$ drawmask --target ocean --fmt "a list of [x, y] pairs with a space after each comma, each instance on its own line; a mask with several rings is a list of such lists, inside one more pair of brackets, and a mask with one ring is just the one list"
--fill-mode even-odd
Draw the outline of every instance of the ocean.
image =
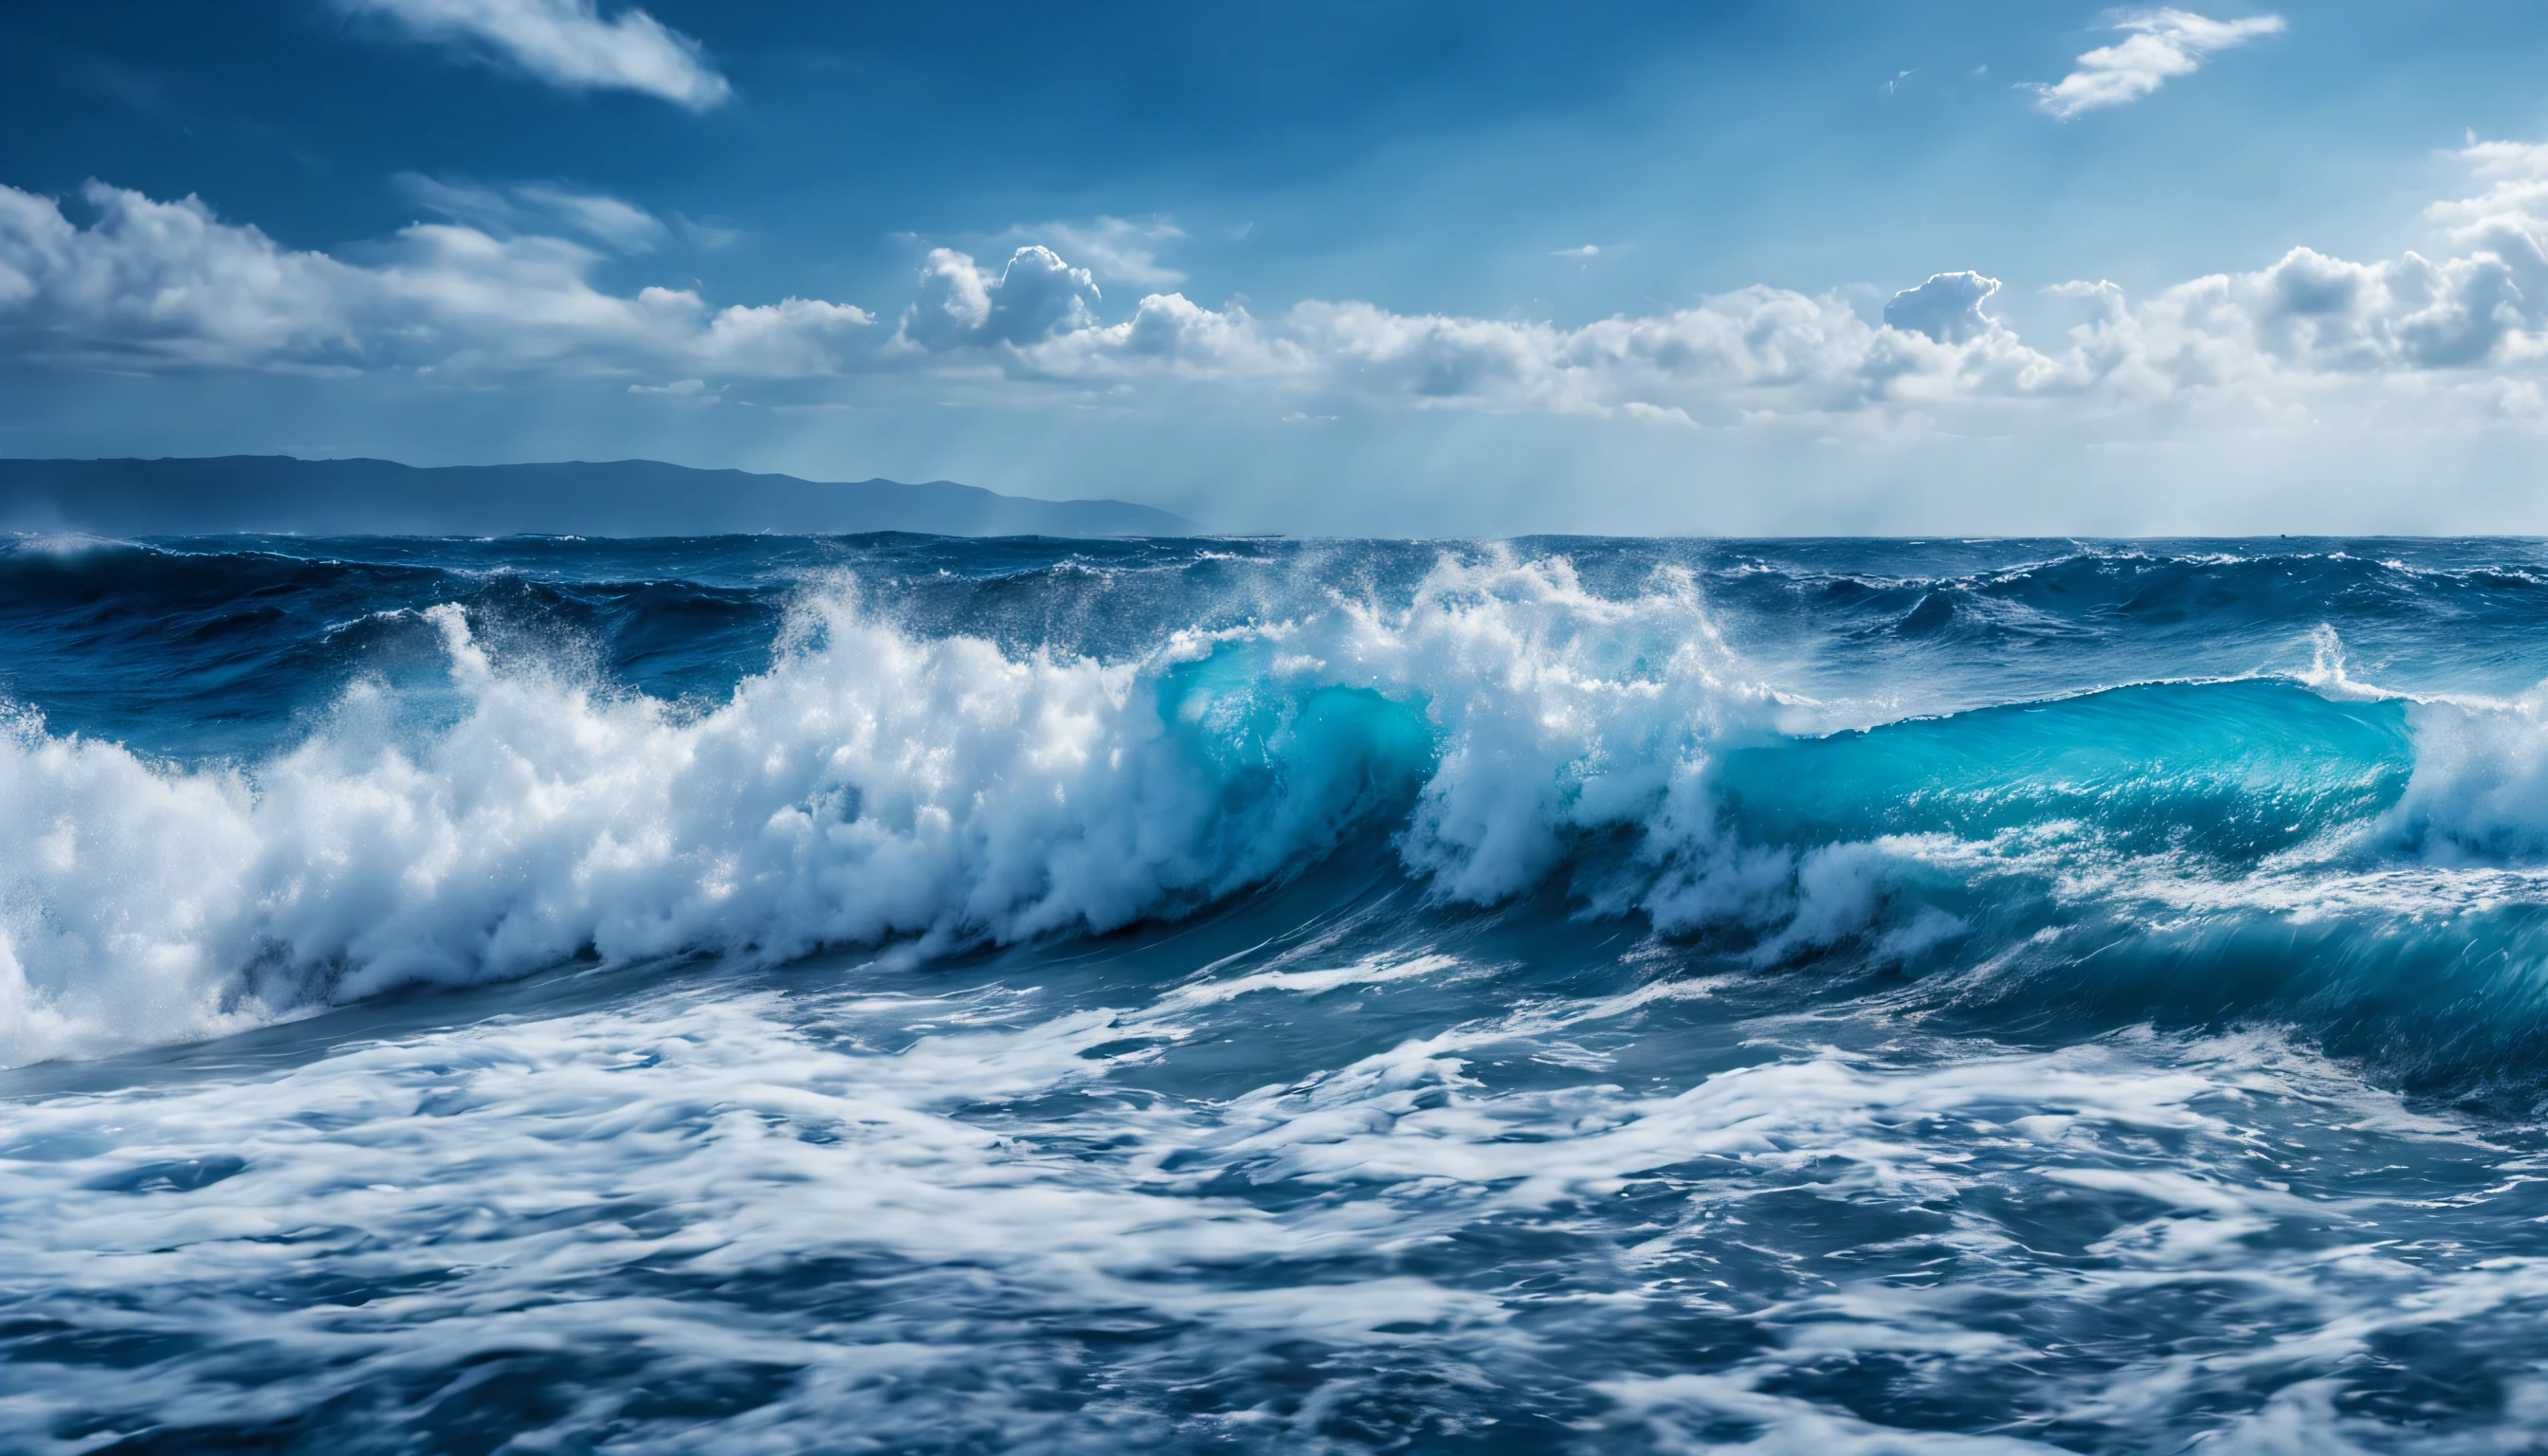
[[2548, 1427], [2548, 543], [2503, 540], [1085, 541], [881, 536], [651, 540], [9, 537], [0, 565], [0, 1448], [15, 1452], [1230, 1452], [2282, 1453], [2535, 1451]]

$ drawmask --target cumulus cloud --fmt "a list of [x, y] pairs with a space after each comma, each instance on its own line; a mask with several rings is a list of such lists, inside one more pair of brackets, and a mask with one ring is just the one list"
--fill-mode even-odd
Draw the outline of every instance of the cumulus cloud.
[[1371, 303], [1307, 301], [1268, 320], [1237, 305], [1210, 308], [1178, 294], [1150, 294], [1119, 324], [1095, 322], [1093, 289], [1056, 256], [1027, 247], [994, 280], [969, 257], [944, 248], [930, 254], [896, 342], [905, 353], [994, 361], [1012, 374], [1051, 381], [1118, 381], [1160, 371], [1197, 379], [1248, 380], [1415, 405], [1691, 419], [1693, 408], [1724, 417], [1749, 410], [1846, 410], [1880, 402], [1951, 398], [1978, 391], [2041, 393], [2065, 388], [2065, 366], [2034, 352], [1976, 310], [1999, 285], [1976, 275], [1945, 275], [1903, 295], [1919, 321], [1943, 334], [1865, 321], [1846, 300], [1764, 288], [1747, 289], [1663, 316], [1606, 319], [1570, 329], [1544, 322], [1400, 314]]
[[925, 349], [944, 350], [962, 346], [1033, 345], [1059, 333], [1083, 330], [1094, 325], [1093, 306], [1101, 297], [1089, 270], [1071, 266], [1041, 244], [1019, 247], [996, 278], [987, 275], [970, 255], [944, 247], [929, 252], [920, 275], [919, 299], [906, 311], [900, 332], [905, 339]]
[[2241, 46], [2253, 39], [2283, 32], [2287, 23], [2277, 14], [2224, 22], [2171, 7], [2123, 15], [2112, 28], [2127, 35], [2124, 41], [2080, 54], [2076, 69], [2054, 84], [2028, 83], [2024, 88], [2036, 93], [2039, 109], [2065, 121], [2090, 111], [2130, 104], [2157, 91], [2167, 80], [2195, 72], [2213, 52]]
[[793, 298], [768, 306], [711, 308], [693, 291], [653, 287], [627, 297], [597, 290], [591, 281], [601, 254], [568, 239], [544, 235], [499, 236], [469, 226], [420, 223], [376, 246], [365, 263], [282, 247], [256, 228], [226, 223], [197, 198], [166, 203], [92, 181], [80, 193], [94, 220], [80, 227], [52, 200], [0, 185], [0, 357], [82, 365], [318, 369], [648, 371], [778, 378], [838, 372], [873, 319], [857, 307]]
[[[1288, 321], [1336, 375], [1362, 393], [1443, 404], [1593, 413], [1704, 415], [1724, 423], [1758, 410], [1785, 413], [1851, 410], [1885, 402], [1910, 403], [1977, 394], [2039, 393], [2060, 387], [2059, 368], [1997, 326], [1975, 331], [1945, 327], [1949, 337], [1864, 320], [1846, 299], [1755, 286], [1662, 315], [1604, 319], [1568, 330], [1548, 323], [1399, 315], [1365, 304], [1302, 304]], [[1935, 279], [1923, 289], [1953, 288]], [[1985, 298], [1996, 283], [1981, 279]]]
[[1318, 378], [1320, 362], [1302, 341], [1270, 333], [1245, 309], [1233, 304], [1217, 310], [1200, 306], [1178, 294], [1144, 296], [1131, 319], [1116, 325], [1086, 328], [1056, 336], [1022, 356], [1032, 367], [1060, 378], [1076, 375], [1123, 376], [1159, 368], [1191, 377], [1284, 379], [1306, 382]]
[[1885, 306], [1881, 317], [1887, 326], [1922, 334], [1941, 344], [1959, 345], [1991, 332], [2000, 325], [1981, 312], [1981, 306], [2000, 290], [2000, 281], [1969, 271], [1936, 275], [1917, 287], [1897, 293]]
[[593, 0], [335, 0], [350, 14], [378, 18], [415, 40], [459, 47], [486, 58], [502, 61], [558, 86], [571, 89], [625, 89], [653, 95], [696, 111], [712, 108], [730, 97], [731, 85], [706, 60], [699, 43], [662, 25], [641, 9], [629, 9], [604, 19]]

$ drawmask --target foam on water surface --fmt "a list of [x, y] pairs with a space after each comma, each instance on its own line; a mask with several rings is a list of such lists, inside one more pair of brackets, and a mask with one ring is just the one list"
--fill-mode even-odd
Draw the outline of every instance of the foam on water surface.
[[0, 764], [0, 1447], [33, 1450], [2521, 1450], [2543, 1429], [2539, 955], [2548, 942], [2548, 732], [2520, 667], [2548, 660], [2538, 562], [2518, 543], [2136, 546], [1567, 542], [1517, 548], [943, 542], [28, 543], [0, 563], [15, 717]]

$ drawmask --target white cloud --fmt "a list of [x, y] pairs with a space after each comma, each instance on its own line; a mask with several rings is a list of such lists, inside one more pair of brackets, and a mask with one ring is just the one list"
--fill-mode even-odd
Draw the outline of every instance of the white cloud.
[[1998, 284], [1972, 274], [1946, 275], [1905, 294], [1906, 308], [1942, 334], [1867, 323], [1845, 300], [1754, 287], [1664, 316], [1604, 319], [1570, 330], [1543, 322], [1398, 314], [1370, 303], [1307, 301], [1268, 321], [1235, 305], [1210, 309], [1175, 293], [1146, 295], [1123, 323], [1098, 324], [1075, 292], [1067, 314], [1052, 305], [1013, 315], [1033, 327], [998, 324], [1004, 292], [1027, 278], [1039, 299], [1050, 300], [1068, 266], [1041, 249], [1023, 249], [996, 283], [966, 256], [942, 249], [932, 254], [897, 341], [906, 353], [990, 361], [1022, 379], [1112, 383], [1161, 371], [1189, 378], [1260, 381], [1299, 391], [1437, 407], [1690, 417], [1694, 410], [1729, 419], [1762, 409], [1782, 412], [1860, 410], [1872, 404], [1955, 398], [1978, 393], [2036, 394], [2072, 388], [2061, 364], [2037, 354], [1976, 311]]
[[650, 252], [668, 237], [667, 227], [651, 214], [624, 201], [604, 195], [576, 192], [554, 183], [522, 183], [500, 189], [467, 182], [450, 182], [403, 172], [394, 181], [416, 204], [453, 220], [499, 235], [534, 234], [561, 227], [624, 253]]
[[647, 371], [783, 378], [838, 372], [873, 319], [864, 310], [810, 299], [713, 310], [692, 291], [650, 287], [630, 297], [604, 293], [590, 282], [599, 254], [554, 235], [497, 236], [469, 226], [414, 225], [373, 248], [366, 264], [281, 247], [255, 228], [226, 224], [196, 198], [165, 203], [92, 181], [80, 194], [96, 220], [78, 227], [49, 199], [0, 185], [0, 355], [77, 365], [354, 370], [391, 368], [447, 373], [532, 369], [572, 372]]
[[1942, 344], [1959, 345], [1993, 332], [2001, 326], [1981, 312], [1981, 306], [2000, 290], [2000, 282], [1970, 271], [1936, 275], [1918, 287], [1898, 293], [1883, 308], [1882, 316], [1885, 325], [1926, 336]]
[[919, 299], [906, 310], [899, 335], [922, 349], [943, 350], [966, 346], [1033, 345], [1056, 334], [1087, 329], [1095, 324], [1091, 305], [1101, 297], [1089, 271], [1072, 267], [1040, 243], [1018, 248], [997, 278], [988, 277], [968, 254], [936, 247], [927, 255], [920, 278]]
[[196, 199], [164, 204], [92, 182], [82, 196], [100, 216], [91, 228], [75, 228], [52, 200], [0, 186], [0, 335], [13, 355], [79, 360], [225, 364], [278, 361], [322, 365], [359, 356], [361, 328], [352, 305], [354, 271], [322, 254], [286, 251], [255, 229], [227, 227]]
[[1017, 357], [1031, 370], [1063, 379], [1077, 375], [1118, 377], [1157, 368], [1197, 378], [1279, 378], [1305, 382], [1317, 378], [1320, 362], [1301, 341], [1269, 334], [1247, 311], [1233, 304], [1218, 311], [1197, 305], [1178, 294], [1144, 296], [1130, 321], [1058, 333]]
[[[2482, 143], [2463, 154], [2489, 191], [2429, 210], [2449, 253], [2357, 263], [2301, 247], [2262, 269], [2198, 278], [2135, 303], [2112, 283], [2064, 283], [2045, 292], [2073, 323], [2046, 338], [2023, 338], [1991, 310], [2002, 283], [1971, 270], [1941, 273], [1894, 295], [1870, 320], [1846, 298], [1754, 287], [1661, 314], [1607, 318], [1569, 328], [1547, 322], [1396, 313], [1374, 303], [1308, 301], [1269, 318], [1234, 306], [1212, 310], [1177, 294], [1149, 294], [1123, 323], [1096, 322], [1094, 294], [1073, 301], [1086, 322], [1047, 316], [1039, 330], [951, 329], [917, 342], [939, 354], [984, 356], [1019, 378], [1113, 384], [1147, 372], [1270, 382], [1309, 399], [1358, 397], [1370, 403], [1637, 416], [1728, 425], [1767, 418], [2053, 405], [2093, 412], [2170, 408], [2304, 409], [2335, 390], [2385, 389], [2386, 407], [2447, 399], [2516, 414], [2540, 396], [2532, 375], [2548, 373], [2548, 148]], [[942, 250], [931, 258], [937, 273], [978, 281], [971, 259]], [[988, 300], [965, 292], [964, 318], [988, 318]], [[1056, 256], [1038, 263], [1039, 278], [1068, 267]]]
[[[1856, 410], [1873, 405], [1987, 395], [2042, 393], [2061, 387], [2057, 368], [1997, 326], [1937, 339], [1917, 330], [1866, 323], [1843, 298], [1754, 287], [1663, 315], [1605, 319], [1569, 330], [1545, 323], [1392, 314], [1369, 304], [1303, 304], [1287, 321], [1336, 379], [1367, 395], [1425, 403], [1591, 413], [1679, 411], [1728, 422], [1757, 410], [1784, 413]], [[1984, 297], [1997, 284], [1979, 279]], [[1924, 290], [1954, 286], [1934, 279]]]
[[2548, 148], [2490, 142], [2467, 147], [2473, 195], [2428, 208], [2436, 248], [2365, 263], [2300, 247], [2254, 271], [2214, 273], [2136, 299], [2109, 282], [2071, 282], [2045, 289], [2029, 312], [2066, 314], [2065, 323], [2022, 335], [1998, 311], [2003, 284], [1974, 270], [1942, 271], [1882, 302], [1753, 286], [1683, 308], [1576, 323], [1396, 312], [1375, 302], [1309, 300], [1266, 314], [1161, 291], [1110, 306], [1091, 270], [1044, 243], [1018, 247], [993, 268], [955, 248], [930, 251], [890, 331], [858, 307], [808, 300], [715, 309], [689, 289], [648, 288], [626, 297], [593, 286], [602, 254], [563, 230], [637, 244], [657, 231], [565, 189], [432, 187], [441, 211], [477, 223], [419, 225], [344, 257], [286, 249], [192, 199], [163, 203], [94, 183], [83, 195], [96, 220], [76, 227], [52, 201], [0, 187], [0, 357], [121, 367], [631, 373], [650, 391], [721, 388], [724, 381], [930, 371], [1020, 397], [1135, 406], [1154, 383], [1257, 392], [1275, 415], [1332, 415], [1341, 405], [1617, 416], [1680, 426], [1743, 428], [1775, 419], [1936, 420], [1949, 410], [2113, 419], [2205, 410], [2307, 415], [2312, 410], [2537, 419], [2548, 376]]
[[604, 195], [574, 192], [551, 184], [528, 183], [517, 185], [512, 192], [528, 206], [586, 235], [624, 252], [650, 252], [668, 233], [663, 224], [647, 212], [621, 200]]
[[2213, 52], [2240, 46], [2255, 38], [2282, 33], [2287, 23], [2275, 15], [2224, 22], [2169, 7], [2124, 15], [2112, 28], [2128, 35], [2123, 42], [2087, 51], [2078, 57], [2076, 69], [2054, 84], [2029, 83], [2022, 88], [2036, 92], [2038, 108], [2065, 122], [2089, 111], [2129, 104], [2155, 92], [2168, 80], [2195, 72]]
[[516, 66], [552, 84], [571, 89], [626, 89], [654, 95], [696, 111], [715, 107], [731, 95], [729, 82], [707, 63], [698, 42], [663, 26], [641, 9], [629, 9], [605, 20], [593, 0], [335, 0], [348, 13], [379, 17], [417, 40], [458, 46]]

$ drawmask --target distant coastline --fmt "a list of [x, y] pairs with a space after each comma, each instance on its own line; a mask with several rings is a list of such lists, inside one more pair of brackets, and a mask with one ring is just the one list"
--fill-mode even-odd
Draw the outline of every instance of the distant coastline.
[[900, 531], [966, 536], [1184, 536], [1202, 533], [1195, 522], [1155, 507], [1110, 500], [1041, 500], [944, 481], [908, 484], [883, 479], [839, 483], [730, 470], [703, 470], [647, 460], [417, 468], [376, 459], [304, 460], [283, 455], [192, 458], [68, 460], [0, 459], [0, 529], [80, 531], [122, 536], [252, 533], [322, 535], [508, 535], [683, 536], [762, 533], [824, 534]]

